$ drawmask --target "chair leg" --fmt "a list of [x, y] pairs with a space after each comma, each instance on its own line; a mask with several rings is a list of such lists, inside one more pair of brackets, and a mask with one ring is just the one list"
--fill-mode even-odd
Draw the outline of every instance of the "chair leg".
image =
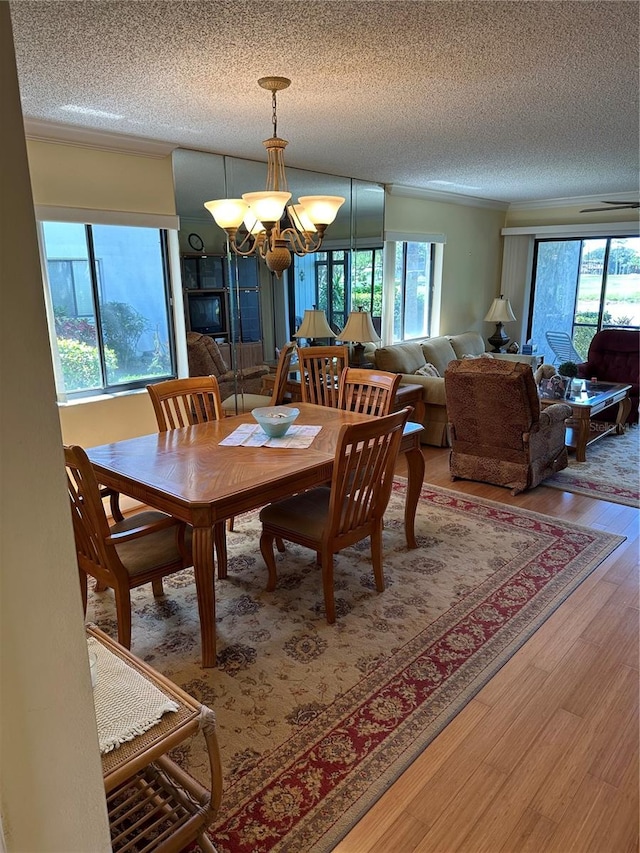
[[383, 525], [381, 519], [379, 527], [371, 534], [371, 551], [375, 584], [378, 592], [384, 591], [385, 587], [382, 556], [382, 529]]
[[285, 547], [284, 542], [281, 537], [275, 537], [275, 542], [277, 550], [281, 553], [285, 553], [286, 552], [286, 548]]
[[233, 532], [235, 528], [234, 527], [234, 517], [230, 517], [227, 521], [227, 528], [229, 532]]
[[154, 597], [158, 598], [164, 596], [163, 581], [161, 577], [152, 581], [152, 589]]
[[227, 559], [226, 536], [225, 526], [224, 522], [219, 522], [214, 527], [214, 544], [216, 553], [217, 565], [217, 573], [218, 579], [227, 579]]
[[103, 592], [107, 590], [108, 586], [102, 582], [100, 580], [96, 579], [94, 588], [95, 592]]
[[110, 495], [110, 504], [111, 514], [114, 521], [119, 522], [124, 520], [124, 516], [120, 508], [119, 503], [119, 498], [120, 496], [118, 492], [112, 492]]
[[130, 650], [131, 642], [131, 608], [130, 591], [127, 587], [126, 591], [119, 587], [114, 588], [118, 631], [118, 642], [126, 648]]
[[88, 594], [88, 578], [86, 572], [79, 568], [79, 577], [81, 589], [81, 593], [83, 609], [83, 613], [86, 617], [87, 608]]
[[273, 551], [273, 547], [275, 536], [269, 532], [263, 531], [260, 540], [260, 549], [268, 571], [268, 580], [266, 590], [271, 592], [275, 590], [277, 581], [277, 576], [275, 560]]
[[322, 579], [325, 605], [326, 617], [329, 624], [335, 623], [336, 619], [334, 592], [333, 569], [333, 554], [326, 549], [322, 554]]

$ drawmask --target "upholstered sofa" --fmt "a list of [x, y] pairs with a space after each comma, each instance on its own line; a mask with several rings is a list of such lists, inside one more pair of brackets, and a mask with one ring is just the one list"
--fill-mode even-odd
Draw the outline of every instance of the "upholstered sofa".
[[[600, 381], [605, 382], [631, 384], [629, 395], [631, 402], [631, 409], [628, 419], [629, 423], [638, 422], [638, 416], [640, 379], [640, 331], [629, 329], [604, 329], [594, 335], [588, 351], [587, 361], [578, 365], [578, 377], [588, 379], [596, 378]], [[603, 419], [611, 415], [609, 410], [599, 417]]]
[[210, 336], [188, 331], [187, 336], [187, 349], [189, 372], [189, 376], [205, 376], [212, 375], [217, 378], [222, 401], [241, 390], [247, 393], [259, 393], [262, 385], [261, 378], [264, 374], [269, 372], [268, 366], [264, 365], [243, 368], [238, 371], [237, 381], [234, 373], [226, 363], [216, 342]]
[[564, 403], [552, 404], [542, 411], [532, 370], [526, 364], [494, 360], [482, 365], [479, 360], [453, 360], [444, 372], [451, 441], [450, 470], [452, 477], [481, 481], [511, 488], [513, 495], [536, 486], [549, 476], [567, 466], [568, 460], [565, 442], [565, 421], [571, 414], [571, 407]]
[[[442, 447], [448, 446], [447, 414], [444, 381], [444, 373], [449, 363], [455, 359], [487, 357], [511, 361], [524, 361], [532, 364], [532, 357], [502, 353], [486, 353], [484, 340], [480, 334], [475, 332], [466, 332], [458, 335], [434, 337], [420, 342], [406, 342], [368, 350], [368, 356], [378, 369], [402, 374], [401, 385], [420, 384], [423, 388], [423, 399], [425, 406], [423, 425], [422, 443]], [[423, 375], [429, 371], [434, 375]], [[434, 371], [426, 366], [431, 365]]]

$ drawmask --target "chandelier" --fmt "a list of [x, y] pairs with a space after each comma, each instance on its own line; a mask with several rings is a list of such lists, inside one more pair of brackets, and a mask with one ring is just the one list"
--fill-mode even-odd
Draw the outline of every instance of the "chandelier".
[[291, 82], [288, 78], [271, 76], [258, 79], [259, 86], [272, 92], [272, 114], [273, 136], [262, 142], [267, 151], [267, 182], [265, 191], [245, 193], [240, 199], [219, 199], [204, 203], [216, 222], [227, 234], [231, 249], [238, 255], [247, 256], [255, 253], [265, 260], [268, 268], [279, 278], [284, 270], [290, 266], [292, 258], [291, 253], [301, 256], [320, 250], [327, 225], [332, 223], [345, 199], [338, 196], [301, 196], [297, 204], [288, 204], [291, 194], [288, 190], [284, 161], [284, 150], [289, 142], [277, 136], [276, 92], [288, 88]]

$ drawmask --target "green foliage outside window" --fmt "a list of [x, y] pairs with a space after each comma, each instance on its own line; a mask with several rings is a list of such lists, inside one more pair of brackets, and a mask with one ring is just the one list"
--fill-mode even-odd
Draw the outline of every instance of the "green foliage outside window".
[[[100, 387], [102, 383], [99, 354], [97, 348], [81, 341], [61, 338], [57, 342], [66, 392], [70, 392]], [[112, 350], [105, 347], [105, 358], [108, 369], [115, 371], [118, 365], [116, 353]]]
[[122, 302], [106, 302], [102, 309], [102, 323], [104, 342], [106, 347], [110, 348], [117, 353], [119, 366], [126, 371], [135, 368], [138, 358], [137, 346], [141, 335], [148, 325], [147, 319], [132, 306]]

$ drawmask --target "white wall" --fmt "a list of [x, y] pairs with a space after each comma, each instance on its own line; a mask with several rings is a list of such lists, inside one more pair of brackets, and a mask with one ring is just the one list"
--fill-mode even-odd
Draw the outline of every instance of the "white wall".
[[455, 334], [470, 330], [479, 331], [485, 338], [493, 332], [495, 325], [482, 321], [493, 299], [499, 294], [502, 251], [501, 229], [504, 225], [505, 210], [449, 203], [425, 198], [408, 197], [392, 194], [385, 197], [385, 232], [428, 234], [444, 234], [446, 238], [443, 264], [440, 327], [440, 334]]
[[60, 432], [46, 326], [38, 252], [8, 3], [0, 3], [0, 56], [2, 135], [0, 232], [2, 239], [0, 261], [3, 289], [3, 309], [0, 315], [0, 365], [2, 396], [0, 415], [1, 466], [0, 489], [1, 542], [0, 547], [0, 678], [1, 756], [0, 805], [6, 850], [24, 853], [83, 853], [111, 850], [95, 722], [74, 545], [66, 490]]
[[[31, 140], [27, 146], [34, 202], [38, 205], [52, 207], [133, 212], [131, 213], [175, 215], [175, 203], [171, 158], [124, 153], [60, 143]], [[157, 426], [146, 390], [138, 394], [130, 394], [60, 405], [59, 414], [64, 442], [89, 446], [155, 432]]]

